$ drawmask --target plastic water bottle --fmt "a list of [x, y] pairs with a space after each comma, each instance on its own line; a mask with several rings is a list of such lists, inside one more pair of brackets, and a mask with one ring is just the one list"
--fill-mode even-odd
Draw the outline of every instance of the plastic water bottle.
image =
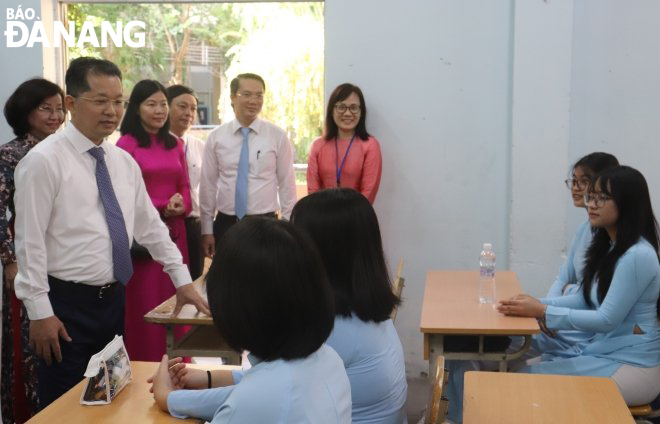
[[480, 254], [480, 269], [479, 286], [478, 290], [479, 294], [479, 302], [483, 304], [491, 304], [495, 302], [495, 269], [496, 257], [491, 243], [483, 243], [483, 249]]

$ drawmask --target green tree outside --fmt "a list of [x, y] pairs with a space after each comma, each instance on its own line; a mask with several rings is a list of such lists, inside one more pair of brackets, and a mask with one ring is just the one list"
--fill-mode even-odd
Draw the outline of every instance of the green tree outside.
[[70, 58], [85, 56], [103, 57], [114, 62], [123, 70], [125, 91], [129, 93], [138, 81], [144, 79], [157, 79], [166, 85], [178, 83], [190, 85], [187, 71], [188, 51], [193, 44], [216, 48], [224, 58], [224, 66], [220, 69], [222, 85], [217, 111], [212, 111], [225, 121], [234, 117], [229, 101], [229, 81], [238, 74], [244, 72], [258, 73], [266, 80], [267, 88], [262, 117], [284, 128], [295, 146], [295, 163], [306, 163], [310, 143], [322, 133], [324, 107], [323, 102], [323, 4], [318, 2], [305, 3], [171, 4], [69, 4], [66, 17], [75, 22], [77, 38], [85, 20], [91, 20], [99, 33], [102, 20], [110, 22], [140, 20], [146, 23], [146, 44], [144, 48], [116, 47], [111, 43], [105, 48], [86, 47], [69, 49]]

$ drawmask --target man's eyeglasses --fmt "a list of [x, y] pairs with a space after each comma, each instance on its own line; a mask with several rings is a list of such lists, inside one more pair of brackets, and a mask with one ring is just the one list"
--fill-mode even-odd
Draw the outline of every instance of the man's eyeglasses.
[[92, 98], [80, 96], [75, 97], [81, 99], [82, 99], [87, 101], [91, 103], [96, 107], [100, 109], [105, 109], [111, 105], [115, 109], [125, 109], [128, 105], [128, 101], [125, 99], [114, 99], [114, 100], [107, 98]]
[[346, 112], [348, 110], [354, 115], [360, 112], [361, 108], [360, 105], [354, 104], [348, 106], [342, 103], [336, 103], [334, 107], [336, 111], [342, 114]]
[[243, 91], [241, 92], [237, 92], [236, 95], [240, 97], [244, 98], [248, 100], [254, 98], [258, 100], [263, 100], [265, 94], [260, 92], [254, 93], [247, 91]]
[[54, 114], [60, 116], [64, 116], [66, 112], [63, 108], [56, 108], [54, 109], [49, 106], [43, 105], [41, 105], [36, 109], [40, 112], [46, 113], [49, 117], [50, 116]]
[[588, 179], [581, 179], [569, 178], [565, 180], [566, 187], [570, 190], [574, 188], [574, 187], [578, 189], [579, 190], [584, 190], [588, 187], [592, 180]]
[[602, 193], [589, 193], [584, 195], [584, 201], [587, 206], [592, 202], [594, 203], [595, 207], [599, 208], [603, 207], [606, 202], [612, 199], [609, 195]]

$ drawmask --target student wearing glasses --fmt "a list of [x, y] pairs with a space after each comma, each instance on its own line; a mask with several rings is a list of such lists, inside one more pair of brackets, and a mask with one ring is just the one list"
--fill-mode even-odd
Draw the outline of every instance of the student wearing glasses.
[[[0, 386], [2, 415], [5, 422], [24, 422], [37, 411], [38, 404], [36, 366], [36, 357], [29, 347], [28, 332], [29, 320], [23, 305], [16, 297], [14, 290], [14, 280], [18, 271], [14, 242], [14, 221], [15, 211], [13, 199], [15, 191], [14, 172], [19, 161], [44, 138], [56, 132], [65, 119], [64, 94], [61, 88], [48, 80], [36, 78], [22, 82], [5, 103], [4, 114], [16, 137], [0, 147], [0, 257], [3, 269], [2, 302], [2, 361], [0, 366], [2, 374]], [[6, 219], [8, 210], [11, 214], [11, 220]]]
[[244, 72], [230, 82], [230, 98], [235, 115], [235, 119], [220, 126], [209, 134], [204, 153], [200, 186], [200, 208], [203, 250], [207, 257], [214, 256], [216, 244], [227, 229], [246, 216], [263, 216], [276, 217], [278, 212], [287, 220], [296, 201], [292, 146], [285, 131], [271, 123], [258, 117], [263, 105], [266, 86], [263, 78], [255, 74]]
[[367, 109], [364, 97], [360, 88], [347, 82], [340, 85], [334, 90], [329, 99], [326, 114], [324, 135], [314, 141], [310, 150], [307, 172], [307, 187], [309, 193], [332, 187], [345, 187], [354, 189], [361, 193], [373, 204], [379, 188], [382, 170], [382, 161], [379, 141], [367, 132], [366, 125]]
[[[588, 218], [578, 229], [572, 241], [565, 260], [546, 297], [555, 297], [574, 294], [579, 291], [584, 263], [585, 253], [592, 240], [592, 229]], [[570, 191], [572, 200], [575, 207], [586, 209], [584, 197], [597, 174], [603, 170], [614, 167], [619, 165], [616, 157], [608, 153], [594, 152], [581, 158], [572, 166], [570, 177], [564, 181]], [[539, 356], [545, 352], [553, 352], [558, 353], [566, 349], [571, 349], [574, 344], [590, 340], [594, 335], [592, 331], [570, 330], [555, 331], [552, 337], [543, 333], [533, 336], [531, 348], [520, 359], [510, 362], [510, 367], [514, 369], [525, 365], [526, 361]], [[460, 423], [460, 416], [462, 412], [463, 390], [463, 376], [465, 372], [471, 370], [488, 369], [490, 363], [485, 364], [478, 361], [448, 361], [447, 365], [450, 371], [450, 380], [446, 394], [450, 401], [449, 417]], [[522, 347], [523, 338], [515, 338], [509, 350], [516, 351]]]
[[390, 316], [394, 309], [401, 301], [393, 294], [384, 256], [378, 221], [372, 206], [365, 197], [353, 189], [342, 188], [323, 190], [304, 197], [295, 206], [291, 218], [294, 225], [304, 230], [310, 235], [321, 255], [334, 294], [336, 311], [334, 328], [326, 343], [338, 353], [344, 363], [351, 385], [353, 423], [398, 424], [405, 422], [405, 407], [407, 392], [404, 357], [401, 343]]
[[252, 367], [246, 371], [205, 371], [188, 368], [178, 358], [168, 361], [165, 355], [153, 379], [152, 391], [158, 407], [178, 418], [195, 417], [217, 424], [234, 423], [351, 424], [351, 387], [341, 360], [335, 351], [324, 343], [332, 331], [334, 315], [333, 296], [318, 253], [309, 237], [290, 223], [261, 217], [243, 219], [227, 231], [221, 240], [206, 279], [206, 285], [214, 324], [226, 342], [237, 351], [247, 350]]
[[[592, 228], [588, 218], [578, 229], [568, 251], [566, 259], [562, 265], [558, 274], [545, 297], [556, 297], [573, 294], [579, 291], [581, 284], [586, 252], [592, 240]], [[565, 182], [567, 187], [571, 192], [571, 196], [575, 207], [587, 209], [584, 198], [588, 191], [589, 186], [600, 172], [619, 165], [617, 158], [609, 153], [595, 152], [581, 158], [573, 165], [571, 175]], [[574, 343], [588, 340], [595, 334], [588, 332], [573, 330], [557, 331], [553, 337], [549, 337], [544, 333], [534, 336], [530, 355], [553, 351], [560, 351], [571, 347]]]
[[[170, 237], [177, 246], [183, 258], [184, 263], [188, 263], [188, 255], [185, 218], [192, 208], [187, 165], [183, 142], [170, 133], [167, 93], [162, 84], [153, 80], [143, 80], [135, 84], [120, 129], [122, 135], [116, 145], [128, 152], [140, 167], [146, 188], [152, 203], [169, 229]], [[132, 249], [134, 274], [126, 288], [126, 325], [124, 338], [129, 356], [132, 360], [159, 361], [165, 351], [165, 330], [163, 326], [145, 322], [143, 317], [149, 311], [173, 295], [175, 289], [169, 284], [170, 278], [161, 264], [152, 259], [146, 250], [135, 245]], [[186, 329], [178, 328], [178, 336], [182, 335]]]
[[602, 171], [588, 190], [585, 199], [591, 225], [594, 229], [593, 237], [586, 254], [582, 283], [578, 291], [570, 295], [537, 300], [529, 295], [519, 295], [498, 304], [498, 310], [507, 315], [534, 317], [540, 320], [542, 328], [550, 335], [557, 330], [575, 330], [595, 333], [594, 337], [587, 341], [577, 343], [560, 353], [543, 353], [541, 362], [522, 368], [522, 372], [612, 377], [629, 406], [650, 403], [660, 392], [660, 328], [658, 323], [660, 299], [660, 277], [658, 225], [653, 213], [647, 184], [642, 174], [631, 167], [620, 166]]

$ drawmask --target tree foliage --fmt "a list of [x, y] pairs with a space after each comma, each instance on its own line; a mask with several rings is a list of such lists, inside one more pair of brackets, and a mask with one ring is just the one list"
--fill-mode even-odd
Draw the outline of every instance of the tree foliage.
[[186, 69], [189, 49], [193, 43], [217, 48], [225, 59], [222, 78], [223, 85], [217, 113], [225, 121], [234, 117], [230, 102], [228, 84], [238, 73], [251, 72], [259, 74], [265, 79], [267, 87], [262, 117], [284, 128], [295, 146], [295, 163], [306, 163], [310, 142], [321, 134], [323, 125], [323, 52], [324, 48], [323, 21], [323, 4], [318, 2], [298, 3], [146, 4], [132, 3], [117, 4], [69, 4], [67, 18], [75, 22], [77, 40], [84, 20], [91, 19], [98, 31], [102, 21], [127, 23], [134, 20], [145, 21], [146, 44], [144, 48], [116, 47], [110, 43], [104, 48], [85, 47], [69, 49], [70, 58], [85, 56], [103, 57], [117, 63], [124, 75], [124, 88], [128, 94], [137, 82], [143, 79], [156, 79], [166, 84], [187, 83]]
[[146, 78], [159, 80], [167, 84], [185, 83], [186, 79], [185, 71], [187, 63], [187, 56], [191, 42], [219, 48], [223, 56], [241, 38], [240, 23], [232, 12], [233, 4], [149, 4], [127, 3], [125, 4], [75, 4], [68, 7], [68, 19], [75, 21], [76, 37], [78, 37], [84, 21], [89, 18], [99, 29], [103, 20], [113, 23], [118, 21], [127, 22], [137, 20], [145, 22], [146, 42], [144, 48], [116, 47], [110, 43], [104, 48], [87, 47], [70, 49], [69, 53], [72, 58], [86, 55], [105, 58], [117, 64], [124, 74], [125, 88], [130, 91], [136, 82]]
[[[239, 18], [244, 38], [227, 52], [232, 61], [226, 72], [227, 80], [243, 72], [253, 72], [259, 74], [265, 79], [267, 86], [262, 113], [262, 117], [284, 128], [295, 145], [295, 163], [306, 163], [309, 147], [312, 141], [321, 134], [323, 126], [323, 64], [324, 56], [323, 3], [268, 3], [259, 5], [247, 4], [233, 7], [234, 16]], [[233, 116], [230, 105], [229, 93], [225, 92], [220, 102], [221, 116], [228, 118]]]

